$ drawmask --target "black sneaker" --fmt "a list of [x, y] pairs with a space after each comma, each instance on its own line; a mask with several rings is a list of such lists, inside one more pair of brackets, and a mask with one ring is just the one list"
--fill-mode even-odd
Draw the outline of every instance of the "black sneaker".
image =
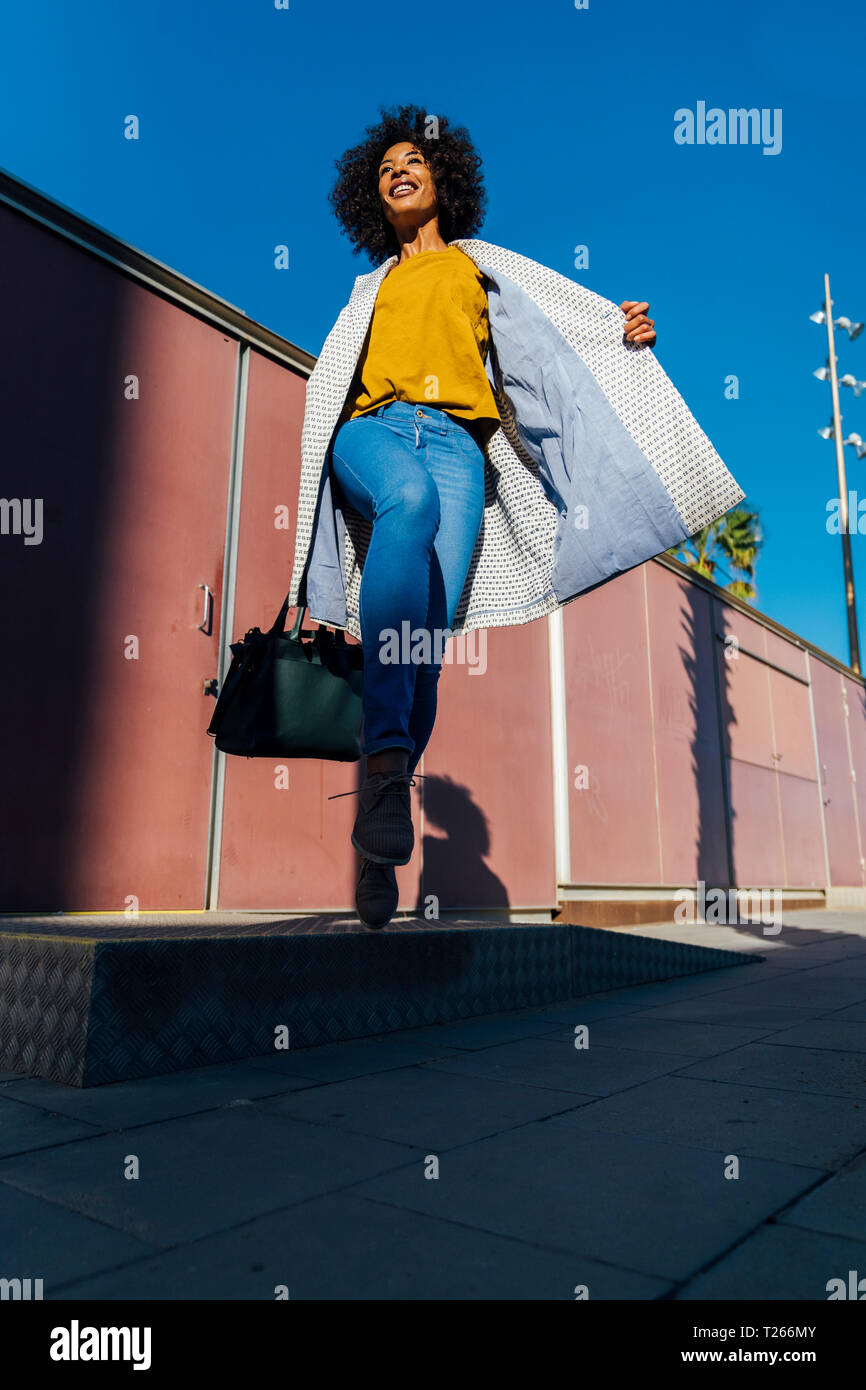
[[416, 785], [415, 777], [408, 772], [400, 773], [375, 773], [368, 775], [362, 786], [353, 793], [341, 793], [336, 795], [358, 794], [359, 806], [351, 837], [352, 844], [363, 857], [380, 864], [404, 864], [409, 862], [414, 846], [414, 830], [411, 817], [410, 786]]
[[355, 900], [359, 917], [362, 923], [372, 929], [381, 928], [389, 922], [397, 908], [399, 895], [394, 866], [389, 864], [381, 864], [365, 858], [361, 858], [358, 875]]

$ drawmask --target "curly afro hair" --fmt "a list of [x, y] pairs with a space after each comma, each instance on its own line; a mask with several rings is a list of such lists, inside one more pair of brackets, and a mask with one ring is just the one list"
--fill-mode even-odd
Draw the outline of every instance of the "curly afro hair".
[[451, 125], [445, 117], [432, 117], [418, 106], [405, 105], [389, 110], [380, 107], [380, 120], [366, 128], [365, 138], [335, 161], [339, 177], [328, 199], [357, 256], [364, 251], [376, 266], [400, 249], [396, 234], [384, 215], [378, 190], [378, 171], [384, 153], [395, 144], [409, 140], [425, 153], [433, 176], [439, 209], [438, 213], [440, 232], [445, 241], [475, 236], [483, 221], [486, 202], [480, 159], [464, 126]]

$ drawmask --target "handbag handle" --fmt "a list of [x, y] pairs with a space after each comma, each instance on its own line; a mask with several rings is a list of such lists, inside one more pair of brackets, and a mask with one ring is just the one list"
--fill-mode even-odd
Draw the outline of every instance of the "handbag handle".
[[[270, 631], [269, 635], [284, 633], [290, 595], [287, 595]], [[290, 633], [290, 638], [296, 641], [300, 640], [300, 633], [304, 617], [307, 611], [307, 604], [299, 604], [296, 618]], [[338, 642], [345, 643], [345, 634], [342, 628], [337, 628], [334, 635]]]

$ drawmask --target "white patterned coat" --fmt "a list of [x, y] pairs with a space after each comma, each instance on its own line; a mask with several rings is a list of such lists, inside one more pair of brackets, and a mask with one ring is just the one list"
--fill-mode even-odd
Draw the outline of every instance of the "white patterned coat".
[[[745, 496], [651, 351], [623, 341], [624, 313], [615, 304], [527, 257], [480, 240], [455, 241], [487, 277], [490, 335], [487, 368], [502, 422], [486, 449], [484, 515], [452, 629], [455, 634], [485, 627], [518, 625], [546, 615], [582, 593], [674, 546], [724, 514]], [[289, 598], [291, 607], [306, 598], [310, 619], [361, 636], [358, 593], [372, 526], [334, 490], [327, 461], [333, 434], [349, 413], [348, 395], [370, 323], [379, 286], [398, 258], [394, 256], [373, 271], [357, 277], [351, 297], [329, 334], [307, 384], [294, 564]]]

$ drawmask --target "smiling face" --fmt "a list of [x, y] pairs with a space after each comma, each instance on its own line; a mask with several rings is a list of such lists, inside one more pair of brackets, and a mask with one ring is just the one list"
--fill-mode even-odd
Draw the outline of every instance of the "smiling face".
[[389, 222], [396, 225], [419, 225], [437, 214], [438, 206], [432, 171], [423, 153], [412, 142], [401, 142], [391, 146], [385, 153], [378, 170], [378, 188], [384, 212]]

